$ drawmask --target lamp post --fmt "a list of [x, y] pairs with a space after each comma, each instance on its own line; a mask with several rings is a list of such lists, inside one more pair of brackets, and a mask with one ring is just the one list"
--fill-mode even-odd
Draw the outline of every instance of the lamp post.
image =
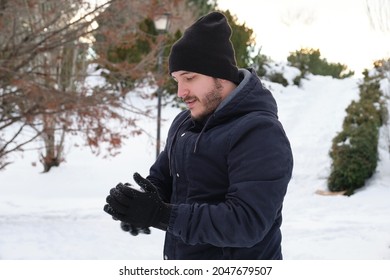
[[[162, 88], [159, 86], [157, 90], [157, 96], [158, 100], [157, 109], [157, 126], [156, 149], [156, 159], [160, 153], [161, 133], [161, 106], [162, 92]], [[168, 13], [163, 13], [165, 14], [161, 14], [157, 15], [154, 19], [154, 23], [155, 27], [159, 34], [164, 34], [162, 33], [168, 32], [167, 31], [169, 27], [170, 14]], [[163, 61], [164, 45], [163, 42], [160, 46], [159, 50], [157, 64], [158, 62], [158, 75], [161, 76], [163, 67], [162, 68]]]

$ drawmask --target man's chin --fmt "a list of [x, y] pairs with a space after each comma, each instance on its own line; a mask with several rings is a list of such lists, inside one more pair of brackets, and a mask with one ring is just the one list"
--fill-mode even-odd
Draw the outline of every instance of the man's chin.
[[193, 112], [191, 112], [191, 116], [192, 120], [198, 122], [202, 122], [206, 120], [210, 115], [208, 114], [193, 114]]
[[200, 121], [204, 119], [203, 117], [197, 115], [193, 115], [191, 112], [191, 117], [193, 121]]

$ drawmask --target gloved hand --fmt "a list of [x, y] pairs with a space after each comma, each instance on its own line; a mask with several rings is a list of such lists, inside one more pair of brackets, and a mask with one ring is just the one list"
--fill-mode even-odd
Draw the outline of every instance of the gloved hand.
[[125, 222], [121, 222], [120, 225], [121, 229], [126, 232], [129, 232], [131, 235], [136, 236], [140, 233], [148, 234], [152, 233], [151, 232], [149, 228], [150, 227], [144, 228], [139, 228], [134, 226], [130, 224]]
[[159, 196], [156, 187], [149, 181], [137, 173], [134, 173], [134, 179], [144, 192], [130, 188], [130, 184], [126, 183], [126, 184], [119, 183], [116, 187], [110, 190], [110, 194], [106, 199], [107, 204], [104, 207], [104, 211], [111, 215], [114, 218], [138, 228], [146, 228], [152, 226], [163, 230], [167, 230], [169, 221], [170, 214], [172, 207], [171, 205], [163, 202]]

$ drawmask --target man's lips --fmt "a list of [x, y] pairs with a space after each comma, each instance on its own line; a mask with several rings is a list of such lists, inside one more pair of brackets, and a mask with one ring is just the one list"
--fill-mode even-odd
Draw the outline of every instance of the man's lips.
[[191, 98], [184, 100], [184, 101], [189, 108], [190, 108], [194, 107], [197, 100], [196, 98]]

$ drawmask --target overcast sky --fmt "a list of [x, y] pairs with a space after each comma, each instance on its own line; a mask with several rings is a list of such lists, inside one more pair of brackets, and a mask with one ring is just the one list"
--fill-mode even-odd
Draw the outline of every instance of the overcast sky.
[[231, 13], [236, 15], [240, 22], [245, 22], [247, 26], [253, 29], [256, 35], [258, 46], [262, 48], [262, 53], [277, 61], [286, 59], [290, 52], [297, 50], [303, 47], [320, 49], [322, 56], [330, 62], [339, 62], [347, 65], [358, 74], [365, 68], [371, 68], [374, 60], [390, 57], [390, 31], [386, 34], [372, 29], [370, 23], [366, 8], [366, 0], [241, 0], [218, 0], [219, 7], [224, 10], [229, 9]]

